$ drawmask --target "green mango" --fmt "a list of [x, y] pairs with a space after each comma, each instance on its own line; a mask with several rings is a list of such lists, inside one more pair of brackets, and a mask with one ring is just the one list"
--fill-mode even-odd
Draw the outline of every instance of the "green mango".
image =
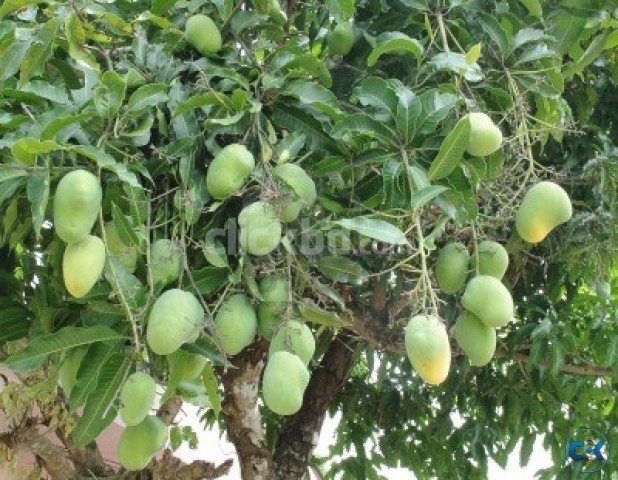
[[95, 236], [89, 235], [79, 242], [67, 245], [63, 255], [62, 267], [64, 283], [67, 290], [74, 298], [82, 298], [90, 291], [102, 274], [106, 257], [105, 246], [102, 240]]
[[255, 168], [255, 160], [253, 155], [244, 145], [238, 144], [231, 144], [220, 150], [211, 163], [207, 171], [206, 182], [208, 191], [212, 198], [219, 200], [223, 200], [237, 192], [245, 183]]
[[444, 382], [448, 375], [451, 361], [451, 350], [447, 332], [443, 323], [437, 318], [426, 315], [416, 315], [411, 318], [405, 329], [405, 346], [408, 357], [414, 369], [424, 381], [432, 385], [438, 385]]
[[330, 51], [336, 54], [344, 56], [349, 53], [354, 45], [355, 41], [354, 31], [352, 25], [348, 23], [343, 23], [336, 26], [327, 36], [327, 43]]
[[258, 327], [261, 333], [266, 339], [270, 340], [277, 325], [281, 323], [283, 314], [287, 307], [289, 295], [289, 280], [285, 277], [276, 276], [263, 278], [260, 282], [259, 288], [263, 301], [259, 304], [257, 309], [258, 321]]
[[299, 411], [302, 406], [304, 393], [310, 379], [310, 374], [302, 360], [292, 353], [285, 351], [278, 351], [269, 357], [264, 372], [262, 383], [262, 392], [265, 405], [272, 411], [279, 415], [291, 415]]
[[155, 285], [158, 284], [166, 285], [178, 279], [182, 270], [182, 252], [179, 244], [168, 239], [159, 239], [151, 244], [150, 263], [150, 267], [152, 271], [152, 279]]
[[169, 355], [177, 351], [183, 344], [195, 341], [198, 337], [205, 323], [205, 313], [198, 299], [191, 293], [178, 289], [172, 289], [163, 293], [156, 301], [151, 310], [147, 327], [147, 342], [150, 348], [158, 355]]
[[221, 306], [217, 312], [214, 319], [217, 336], [224, 350], [227, 355], [235, 355], [253, 342], [257, 331], [257, 316], [249, 298], [243, 294], [236, 294], [229, 297]]
[[480, 319], [470, 312], [464, 311], [458, 318], [455, 325], [454, 334], [456, 340], [459, 346], [466, 354], [472, 366], [483, 366], [489, 363], [493, 357], [496, 347], [496, 332], [494, 328], [486, 326]]
[[468, 284], [461, 299], [462, 304], [464, 308], [475, 314], [483, 323], [489, 327], [497, 328], [505, 325], [513, 318], [514, 312], [514, 307], [511, 295], [507, 288], [503, 285], [501, 281], [494, 277], [485, 275], [481, 275], [472, 279]]
[[542, 181], [533, 186], [525, 195], [516, 214], [516, 230], [522, 239], [530, 243], [539, 243], [557, 226], [568, 221], [572, 215], [572, 207], [570, 199], [565, 190], [557, 184], [549, 181]]
[[502, 279], [509, 265], [509, 259], [508, 254], [502, 245], [494, 241], [483, 241], [478, 246], [479, 274], [492, 276], [498, 279]]
[[169, 434], [169, 430], [162, 420], [155, 416], [147, 416], [141, 423], [135, 426], [129, 426], [124, 429], [120, 437], [117, 447], [117, 458], [122, 467], [130, 471], [138, 471], [143, 469], [147, 466], [158, 451], [162, 450], [167, 442]]
[[274, 172], [275, 176], [294, 192], [298, 199], [293, 201], [283, 207], [279, 215], [281, 220], [286, 223], [296, 220], [301, 210], [310, 208], [315, 202], [317, 198], [317, 190], [314, 182], [305, 171], [299, 166], [294, 164], [286, 163], [275, 167]]
[[435, 275], [439, 288], [444, 292], [448, 294], [453, 294], [459, 291], [464, 286], [468, 273], [470, 256], [465, 246], [458, 242], [452, 242], [443, 247], [440, 251], [435, 266]]
[[133, 245], [125, 245], [122, 241], [117, 231], [113, 222], [107, 222], [104, 227], [107, 247], [111, 255], [116, 257], [126, 268], [131, 273], [136, 271], [139, 254], [137, 247]]
[[59, 372], [58, 384], [64, 392], [67, 398], [70, 398], [71, 393], [76, 381], [77, 375], [83, 359], [88, 351], [88, 346], [83, 347], [78, 347], [71, 350], [69, 352], [65, 357], [60, 367]]
[[502, 133], [498, 127], [493, 122], [489, 116], [481, 112], [473, 112], [468, 115], [471, 127], [468, 147], [467, 151], [470, 155], [480, 157], [488, 156], [496, 151], [501, 147], [503, 138]]
[[258, 201], [243, 208], [238, 217], [238, 223], [240, 227], [239, 240], [241, 246], [250, 254], [257, 256], [269, 255], [280, 243], [282, 231], [282, 226], [272, 207], [266, 202]]
[[185, 27], [185, 39], [190, 45], [203, 55], [213, 54], [218, 52], [222, 46], [222, 37], [219, 29], [212, 19], [206, 15], [198, 14], [190, 17], [187, 21]]
[[53, 221], [55, 230], [58, 237], [68, 244], [80, 242], [89, 235], [98, 217], [102, 201], [102, 191], [99, 179], [89, 171], [79, 169], [69, 172], [61, 179], [55, 192], [53, 207]]
[[315, 339], [309, 327], [305, 324], [295, 320], [291, 320], [283, 323], [279, 326], [271, 340], [269, 351], [269, 357], [279, 351], [289, 351], [297, 356], [303, 361], [305, 365], [308, 365], [312, 358], [315, 351]]
[[156, 394], [156, 384], [153, 378], [148, 374], [141, 372], [135, 372], [127, 378], [121, 389], [120, 393], [121, 407], [119, 413], [122, 420], [128, 426], [135, 426], [141, 423], [147, 416], [154, 403]]

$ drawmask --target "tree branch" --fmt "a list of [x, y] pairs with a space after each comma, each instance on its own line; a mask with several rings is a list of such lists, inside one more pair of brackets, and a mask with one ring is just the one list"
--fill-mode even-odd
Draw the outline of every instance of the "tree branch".
[[268, 344], [262, 339], [247, 348], [233, 358], [233, 363], [236, 368], [228, 368], [222, 375], [222, 381], [224, 388], [224, 396], [223, 409], [226, 415], [226, 425], [229, 438], [235, 446], [239, 459], [243, 480], [272, 480], [272, 457], [267, 444], [258, 405], [260, 377], [265, 364]]
[[328, 407], [345, 382], [349, 371], [354, 362], [356, 341], [351, 339], [348, 334], [342, 332], [336, 337], [323, 357], [318, 367], [314, 371], [310, 382], [305, 393], [301, 410], [294, 415], [287, 418], [282, 427], [274, 455], [274, 462], [277, 478], [292, 478], [297, 479], [304, 478], [307, 473], [307, 467], [316, 444]]

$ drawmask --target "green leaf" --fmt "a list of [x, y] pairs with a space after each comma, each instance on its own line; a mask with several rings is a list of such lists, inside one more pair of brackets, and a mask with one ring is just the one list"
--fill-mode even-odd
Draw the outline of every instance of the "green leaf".
[[126, 84], [122, 77], [117, 73], [113, 71], [107, 71], [101, 77], [101, 82], [97, 85], [93, 91], [93, 97], [94, 105], [98, 115], [102, 118], [107, 119], [111, 119], [115, 117], [120, 110], [126, 94]]
[[564, 76], [567, 80], [571, 78], [576, 74], [582, 75], [584, 69], [596, 60], [601, 54], [605, 48], [606, 42], [609, 36], [610, 32], [609, 30], [605, 30], [602, 34], [597, 35], [591, 42], [581, 57], [566, 68], [563, 73]]
[[6, 342], [17, 340], [26, 337], [31, 326], [28, 311], [19, 305], [10, 303], [8, 305], [3, 302], [0, 319], [0, 348], [4, 346]]
[[198, 291], [203, 295], [207, 295], [217, 290], [227, 282], [229, 273], [228, 268], [221, 268], [214, 266], [216, 267], [207, 267], [193, 272], [192, 274]]
[[428, 64], [428, 66], [437, 71], [451, 71], [458, 75], [462, 75], [465, 79], [471, 82], [478, 82], [484, 79], [480, 67], [476, 62], [472, 63], [468, 62], [464, 54], [452, 52], [442, 52], [433, 57]]
[[120, 180], [134, 187], [141, 189], [141, 185], [135, 174], [127, 169], [126, 165], [117, 162], [110, 154], [99, 148], [88, 145], [79, 146], [71, 147], [72, 150], [94, 161], [99, 166], [104, 169], [111, 171], [117, 175]]
[[344, 115], [340, 108], [336, 97], [331, 91], [316, 83], [302, 80], [297, 80], [288, 84], [281, 92], [281, 94], [290, 95], [298, 99], [301, 103], [311, 106], [330, 117], [335, 121]]
[[332, 16], [336, 19], [338, 23], [342, 23], [350, 19], [354, 16], [355, 8], [355, 0], [326, 0], [325, 3]]
[[29, 37], [22, 39], [11, 38], [9, 43], [6, 46], [1, 44], [0, 46], [5, 47], [0, 53], [0, 82], [2, 82], [13, 76], [18, 71], [25, 56], [32, 43], [33, 39]]
[[65, 33], [69, 48], [69, 55], [74, 59], [77, 64], [97, 72], [100, 71], [96, 58], [85, 49], [86, 40], [84, 27], [80, 18], [75, 13], [71, 12], [66, 18], [64, 27]]
[[281, 70], [295, 76], [299, 76], [302, 78], [311, 77], [321, 82], [325, 87], [330, 88], [332, 85], [332, 78], [324, 62], [310, 53], [305, 54], [295, 55], [288, 61], [281, 66]]
[[370, 77], [363, 80], [354, 90], [352, 96], [352, 101], [357, 102], [366, 107], [370, 106], [381, 112], [387, 113], [388, 118], [394, 118], [396, 114], [398, 102], [398, 98], [393, 87], [387, 80], [377, 77]]
[[110, 255], [107, 259], [104, 271], [104, 276], [116, 293], [122, 292], [124, 297], [131, 308], [139, 308], [143, 302], [145, 294], [145, 289], [140, 280], [129, 271], [127, 269], [118, 258]]
[[283, 103], [278, 103], [274, 106], [274, 110], [271, 121], [280, 127], [289, 131], [299, 131], [305, 134], [307, 138], [309, 148], [316, 150], [322, 150], [334, 147], [334, 142], [325, 132], [321, 123], [316, 120], [304, 111], [295, 107], [291, 107]]
[[432, 185], [421, 189], [415, 192], [411, 196], [410, 201], [410, 205], [413, 210], [418, 210], [426, 205], [441, 194], [450, 189], [446, 186], [438, 185]]
[[534, 446], [536, 440], [536, 436], [532, 432], [526, 431], [523, 437], [520, 452], [520, 466], [525, 467], [529, 462]]
[[127, 246], [136, 246], [139, 250], [140, 240], [129, 221], [118, 205], [112, 201], [112, 215], [115, 229], [122, 243]]
[[48, 140], [54, 140], [54, 137], [63, 130], [73, 124], [81, 122], [93, 118], [93, 112], [86, 112], [84, 113], [57, 117], [53, 119], [45, 126], [40, 135], [40, 139], [43, 141]]
[[130, 97], [127, 106], [127, 112], [133, 115], [140, 114], [145, 110], [168, 100], [167, 92], [169, 88], [169, 85], [158, 83], [156, 84], [150, 84], [139, 87]]
[[506, 56], [511, 49], [509, 37], [503, 27], [493, 15], [484, 12], [479, 14], [477, 18], [483, 30], [492, 40], [498, 47], [503, 56]]
[[217, 419], [222, 410], [222, 398], [219, 389], [219, 385], [218, 378], [210, 362], [207, 362], [201, 375], [201, 379], [204, 385], [212, 408]]
[[424, 51], [423, 47], [420, 42], [400, 32], [386, 32], [388, 33], [383, 33], [377, 37], [375, 46], [367, 59], [367, 64], [369, 67], [374, 66], [380, 57], [385, 54], [406, 52], [412, 53], [419, 61]]
[[398, 131], [406, 142], [410, 142], [413, 140], [420, 115], [422, 111], [422, 102], [412, 91], [406, 88], [402, 88], [397, 91], [398, 100], [395, 120]]
[[550, 32], [555, 39], [555, 49], [561, 56], [566, 54], [578, 40], [584, 29], [587, 21], [585, 17], [576, 16], [568, 12], [568, 10], [559, 11], [559, 12], [553, 22]]
[[454, 106], [458, 103], [459, 99], [457, 95], [450, 93], [445, 93], [434, 90], [430, 90], [419, 96], [423, 105], [423, 109], [417, 130], [420, 134], [429, 134], [433, 133], [440, 122], [449, 115]]
[[25, 165], [34, 165], [39, 154], [49, 153], [63, 149], [64, 148], [55, 142], [50, 140], [42, 141], [32, 138], [23, 138], [15, 142], [11, 147], [11, 153], [14, 158]]
[[331, 132], [331, 136], [348, 144], [357, 142], [359, 136], [364, 136], [370, 139], [375, 139], [386, 145], [396, 146], [394, 139], [396, 136], [394, 132], [381, 122], [364, 113], [356, 113], [348, 116], [341, 121], [337, 122]]
[[29, 364], [40, 361], [50, 355], [64, 352], [73, 348], [98, 342], [104, 342], [125, 339], [125, 336], [107, 327], [102, 326], [85, 328], [81, 327], [65, 327], [56, 332], [34, 338], [28, 344], [22, 351], [11, 356], [3, 362], [6, 365], [13, 370], [20, 371], [22, 367], [28, 368]]
[[545, 31], [537, 29], [527, 28], [519, 30], [513, 39], [512, 46], [512, 51], [525, 45], [531, 43], [538, 42], [542, 40], [546, 40], [550, 38]]
[[124, 381], [128, 375], [133, 362], [130, 357], [121, 351], [115, 351], [108, 359], [106, 363], [101, 366], [97, 378], [97, 385], [95, 389], [89, 396], [84, 408], [84, 411], [71, 435], [77, 447], [84, 446], [95, 440], [105, 428], [111, 424], [117, 415], [117, 407], [114, 403]]
[[543, 15], [542, 6], [539, 0], [519, 0], [527, 9], [531, 15], [541, 19]]
[[369, 277], [367, 271], [356, 262], [347, 258], [338, 256], [326, 256], [320, 258], [317, 262], [317, 267], [319, 271], [329, 278], [337, 282], [348, 283], [356, 285], [360, 285], [366, 282]]
[[336, 312], [325, 310], [319, 307], [310, 299], [302, 299], [298, 305], [298, 309], [302, 319], [306, 322], [333, 328], [343, 328], [349, 325], [348, 321], [341, 318]]
[[45, 214], [48, 202], [50, 190], [50, 182], [49, 173], [46, 169], [45, 171], [34, 172], [29, 179], [27, 187], [27, 197], [31, 204], [31, 207], [33, 219], [33, 226], [37, 240], [40, 239], [40, 234], [42, 225], [45, 219]]
[[46, 0], [4, 0], [0, 8], [0, 19], [11, 13], [12, 13], [24, 7], [29, 6], [36, 5], [42, 3], [46, 3]]
[[341, 226], [346, 229], [355, 231], [367, 237], [386, 243], [396, 245], [406, 245], [408, 242], [404, 232], [397, 227], [386, 221], [364, 217], [354, 217], [356, 218], [344, 219], [334, 222], [336, 224]]
[[40, 80], [32, 80], [22, 87], [20, 91], [23, 92], [31, 93], [41, 98], [49, 100], [53, 102], [66, 105], [70, 105], [72, 102], [69, 98], [64, 88], [59, 87]]
[[156, 15], [166, 15], [177, 2], [179, 0], [152, 0], [151, 4], [151, 11]]
[[234, 15], [230, 23], [230, 27], [234, 35], [239, 35], [245, 30], [251, 28], [255, 28], [260, 22], [265, 17], [254, 11], [243, 11], [241, 10]]
[[446, 137], [442, 143], [438, 154], [431, 164], [428, 174], [430, 180], [437, 180], [448, 176], [460, 163], [464, 153], [469, 144], [470, 130], [471, 128], [469, 118], [466, 116], [460, 120], [453, 129]]
[[75, 383], [71, 391], [69, 404], [71, 411], [75, 411], [86, 403], [91, 393], [95, 390], [100, 370], [105, 365], [112, 355], [118, 352], [120, 344], [115, 342], [105, 342], [103, 343], [96, 343], [91, 345], [81, 363], [77, 373]]
[[209, 263], [215, 267], [222, 268], [229, 268], [229, 263], [224, 245], [217, 239], [212, 239], [207, 235], [205, 240], [202, 244], [202, 250], [206, 259]]
[[54, 41], [56, 37], [57, 31], [62, 21], [61, 17], [55, 16], [50, 19], [41, 27], [37, 33], [35, 41], [30, 47], [21, 64], [20, 69], [20, 84], [25, 85], [31, 77], [44, 72], [46, 62], [52, 54]]
[[208, 93], [200, 94], [192, 96], [175, 108], [172, 115], [175, 117], [192, 110], [206, 106], [219, 106], [224, 108], [229, 111], [233, 111], [233, 106], [229, 98], [224, 93], [212, 91]]
[[210, 360], [212, 364], [217, 366], [226, 365], [226, 359], [217, 348], [213, 340], [205, 335], [201, 335], [195, 343], [191, 344], [184, 344], [181, 348], [186, 351], [204, 356]]

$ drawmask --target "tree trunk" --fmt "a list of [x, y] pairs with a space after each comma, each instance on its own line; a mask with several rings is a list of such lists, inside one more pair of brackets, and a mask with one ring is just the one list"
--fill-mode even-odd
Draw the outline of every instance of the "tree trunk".
[[234, 367], [228, 369], [222, 376], [225, 393], [223, 406], [226, 417], [226, 424], [228, 436], [236, 448], [243, 480], [273, 480], [273, 474], [271, 453], [268, 448], [258, 406], [260, 378], [265, 364], [268, 344], [263, 340], [255, 343], [233, 358]]

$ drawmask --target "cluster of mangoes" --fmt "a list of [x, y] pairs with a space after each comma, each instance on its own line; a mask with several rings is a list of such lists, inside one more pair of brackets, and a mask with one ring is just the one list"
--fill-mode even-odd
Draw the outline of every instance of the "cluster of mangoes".
[[258, 331], [270, 342], [268, 358], [262, 382], [263, 397], [266, 406], [274, 412], [281, 415], [290, 415], [301, 409], [304, 392], [308, 384], [310, 376], [307, 367], [315, 351], [315, 340], [309, 327], [300, 321], [286, 318], [289, 296], [289, 284], [287, 278], [276, 276], [261, 279], [259, 289], [262, 300], [256, 311], [253, 307], [250, 298], [243, 294], [232, 294], [220, 307], [214, 319], [217, 337], [226, 354], [232, 356], [237, 354], [253, 342]]
[[99, 179], [91, 173], [81, 168], [67, 173], [60, 181], [54, 194], [53, 215], [54, 225], [56, 233], [67, 245], [63, 255], [62, 267], [65, 286], [73, 297], [80, 298], [86, 295], [94, 285], [102, 273], [105, 263], [106, 256], [105, 245], [99, 237], [90, 234], [101, 209], [102, 195], [102, 189]]
[[[449, 243], [440, 250], [435, 266], [435, 276], [438, 286], [446, 294], [456, 294], [464, 289], [460, 299], [463, 309], [453, 328], [454, 338], [472, 366], [483, 366], [489, 363], [494, 355], [496, 347], [496, 328], [505, 326], [514, 315], [514, 305], [510, 292], [501, 281], [508, 267], [509, 257], [503, 246], [494, 241], [487, 240], [479, 243], [472, 264], [467, 248], [460, 242]], [[447, 378], [451, 360], [451, 349], [445, 324], [438, 318], [426, 315], [414, 315], [405, 328], [405, 344], [408, 357], [419, 376], [428, 383], [436, 385], [441, 383]], [[544, 239], [553, 228], [569, 220], [572, 214], [572, 206], [567, 193], [557, 184], [547, 181], [536, 183], [525, 195], [516, 215], [516, 230], [522, 239], [531, 243], [537, 243]], [[468, 114], [471, 128], [467, 152], [474, 156], [487, 156], [498, 150], [502, 143], [502, 132], [485, 113], [476, 112]], [[476, 275], [465, 285], [470, 270], [476, 271]]]
[[[317, 194], [314, 182], [299, 165], [284, 163], [274, 168], [273, 173], [280, 185], [289, 195], [284, 197], [281, 205], [274, 205], [265, 201], [257, 201], [244, 207], [238, 215], [239, 235], [239, 242], [245, 251], [256, 256], [268, 255], [280, 244], [282, 233], [282, 223], [288, 223], [297, 219], [301, 210], [310, 208], [316, 202]], [[255, 169], [255, 160], [253, 155], [244, 145], [232, 144], [221, 149], [211, 162], [206, 177], [206, 183], [209, 194], [216, 200], [223, 200], [234, 194], [238, 193]]]

